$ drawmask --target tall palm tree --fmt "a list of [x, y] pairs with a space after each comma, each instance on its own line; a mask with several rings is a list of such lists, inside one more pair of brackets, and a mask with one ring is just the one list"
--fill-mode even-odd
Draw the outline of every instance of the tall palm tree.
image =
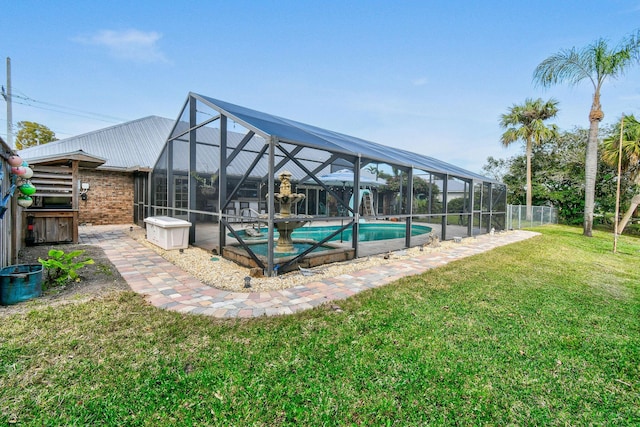
[[545, 59], [536, 67], [533, 78], [536, 83], [544, 87], [566, 82], [572, 85], [576, 85], [584, 80], [590, 81], [593, 87], [593, 99], [589, 116], [590, 124], [586, 154], [585, 171], [585, 206], [583, 235], [592, 237], [593, 218], [595, 199], [595, 184], [597, 171], [598, 151], [598, 135], [599, 123], [604, 117], [600, 102], [600, 91], [603, 84], [607, 79], [620, 77], [633, 63], [637, 63], [640, 59], [640, 29], [634, 34], [627, 38], [614, 48], [609, 48], [606, 40], [599, 39], [582, 49], [573, 48], [568, 50], [563, 50]]
[[555, 125], [548, 127], [543, 122], [557, 115], [558, 109], [558, 102], [553, 99], [545, 102], [540, 98], [535, 100], [528, 98], [523, 105], [514, 105], [509, 108], [506, 114], [501, 115], [500, 126], [506, 129], [501, 138], [501, 142], [505, 147], [516, 141], [524, 141], [526, 148], [526, 193], [527, 219], [531, 219], [532, 201], [532, 179], [531, 162], [533, 146], [538, 145], [545, 140], [557, 135], [557, 129]]
[[[633, 115], [624, 117], [624, 128], [622, 138], [622, 146], [621, 167], [623, 172], [629, 173], [631, 180], [635, 183], [636, 188], [640, 190], [640, 123]], [[620, 149], [620, 129], [615, 134], [603, 141], [602, 150], [602, 159], [608, 164], [612, 166], [617, 166]], [[629, 208], [623, 217], [618, 228], [618, 233], [622, 233], [633, 213], [640, 204], [640, 193], [636, 193], [633, 197]]]

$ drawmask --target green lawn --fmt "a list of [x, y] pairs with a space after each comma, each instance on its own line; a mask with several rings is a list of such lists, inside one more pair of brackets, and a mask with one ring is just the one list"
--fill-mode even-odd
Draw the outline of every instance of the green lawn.
[[41, 310], [0, 319], [0, 422], [27, 425], [366, 425], [640, 425], [640, 239], [621, 237], [616, 256], [612, 252], [612, 235], [596, 232], [592, 239], [581, 237], [581, 229], [557, 226], [536, 229], [544, 235], [475, 256], [339, 302], [342, 313], [325, 307], [286, 317], [226, 321], [157, 310], [132, 293], [120, 293], [99, 301]]

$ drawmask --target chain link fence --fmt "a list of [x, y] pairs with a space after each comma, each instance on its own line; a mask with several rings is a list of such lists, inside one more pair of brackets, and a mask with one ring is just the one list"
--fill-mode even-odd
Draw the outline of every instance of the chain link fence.
[[558, 213], [556, 207], [544, 206], [532, 206], [531, 209], [530, 215], [527, 214], [527, 207], [524, 205], [507, 205], [507, 222], [506, 227], [508, 230], [515, 229], [520, 229], [526, 227], [534, 227], [549, 224], [557, 224], [558, 220]]

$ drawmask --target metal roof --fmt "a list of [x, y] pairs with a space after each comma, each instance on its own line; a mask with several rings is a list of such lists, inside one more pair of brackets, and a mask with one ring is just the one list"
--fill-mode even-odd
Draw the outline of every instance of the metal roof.
[[428, 156], [373, 142], [306, 124], [254, 110], [205, 96], [194, 93], [189, 94], [195, 98], [251, 129], [265, 138], [274, 137], [281, 141], [314, 148], [353, 157], [354, 155], [372, 161], [392, 164], [397, 166], [414, 168], [437, 173], [453, 175], [462, 178], [493, 182], [497, 182], [495, 180]]
[[18, 153], [26, 160], [35, 159], [41, 159], [51, 156], [57, 156], [63, 153], [69, 153], [81, 151], [91, 156], [107, 159], [99, 169], [125, 170], [150, 170], [153, 166], [165, 143], [168, 135], [176, 120], [155, 116], [150, 116], [72, 137], [24, 149]]

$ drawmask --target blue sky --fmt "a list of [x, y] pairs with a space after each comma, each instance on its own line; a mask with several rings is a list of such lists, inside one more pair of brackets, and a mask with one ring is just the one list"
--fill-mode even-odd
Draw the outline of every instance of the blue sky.
[[[12, 58], [13, 122], [32, 120], [50, 127], [60, 139], [153, 114], [175, 119], [189, 91], [388, 145], [416, 151], [478, 172], [488, 156], [504, 158], [521, 152], [521, 146], [501, 147], [499, 118], [511, 105], [522, 103], [527, 97], [557, 98], [561, 110], [555, 122], [563, 129], [586, 127], [592, 92], [588, 83], [575, 87], [536, 88], [532, 82], [532, 72], [540, 61], [561, 49], [584, 46], [602, 36], [614, 45], [640, 27], [640, 1], [576, 1], [303, 1], [56, 1], [2, 0], [2, 35], [0, 39], [1, 81], [6, 86], [5, 57]], [[616, 122], [623, 113], [640, 115], [640, 65], [621, 78], [607, 83], [601, 94], [606, 123]], [[0, 107], [0, 136], [6, 139], [6, 103]]]

